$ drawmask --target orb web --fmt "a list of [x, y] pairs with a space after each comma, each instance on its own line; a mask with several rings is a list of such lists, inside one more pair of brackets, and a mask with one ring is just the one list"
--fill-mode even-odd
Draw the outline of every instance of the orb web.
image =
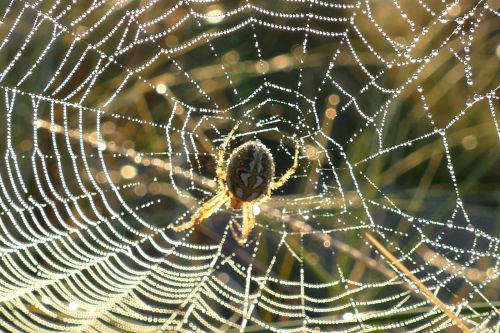
[[[494, 172], [500, 137], [498, 121], [498, 74], [500, 51], [493, 34], [499, 11], [488, 1], [363, 1], [333, 2], [312, 0], [246, 1], [34, 1], [12, 0], [0, 4], [0, 87], [3, 97], [0, 149], [3, 157], [0, 175], [0, 328], [10, 332], [266, 332], [444, 332], [458, 325], [366, 237], [371, 234], [473, 332], [494, 332], [498, 327], [498, 201], [494, 199], [499, 178]], [[241, 211], [223, 208], [196, 228], [176, 234], [171, 227], [188, 221], [196, 209], [216, 193], [215, 162], [218, 147], [237, 122], [242, 122], [226, 153], [247, 141], [258, 139], [272, 151], [278, 177], [291, 167], [295, 141], [300, 146], [299, 170], [269, 200], [253, 208], [258, 221], [245, 246], [238, 246], [230, 230], [241, 222]]]

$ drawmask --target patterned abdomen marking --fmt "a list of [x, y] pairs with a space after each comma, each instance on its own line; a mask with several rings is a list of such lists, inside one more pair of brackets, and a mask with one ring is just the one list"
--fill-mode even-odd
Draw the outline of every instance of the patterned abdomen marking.
[[249, 141], [234, 150], [229, 159], [227, 170], [227, 176], [226, 180], [229, 191], [239, 200], [245, 202], [253, 201], [268, 193], [274, 174], [274, 163], [272, 155], [268, 148], [259, 141]]

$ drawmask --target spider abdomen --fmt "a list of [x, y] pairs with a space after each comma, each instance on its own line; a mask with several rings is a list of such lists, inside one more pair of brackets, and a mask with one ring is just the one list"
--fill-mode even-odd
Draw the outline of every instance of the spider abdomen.
[[226, 172], [226, 178], [227, 186], [232, 195], [237, 200], [232, 200], [231, 206], [238, 209], [242, 202], [248, 202], [253, 201], [268, 193], [270, 188], [274, 173], [274, 163], [272, 155], [268, 148], [259, 141], [249, 141], [236, 148], [230, 156]]

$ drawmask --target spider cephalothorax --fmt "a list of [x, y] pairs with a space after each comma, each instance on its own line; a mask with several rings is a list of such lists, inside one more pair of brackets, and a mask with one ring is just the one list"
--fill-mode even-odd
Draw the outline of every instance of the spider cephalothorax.
[[230, 208], [242, 210], [242, 224], [240, 228], [241, 237], [237, 236], [236, 232], [233, 232], [240, 245], [244, 244], [255, 224], [255, 219], [253, 207], [270, 197], [271, 191], [282, 186], [296, 170], [298, 165], [298, 144], [295, 145], [294, 164], [277, 182], [273, 181], [275, 167], [272, 154], [266, 146], [259, 141], [250, 141], [243, 144], [234, 150], [230, 156], [227, 165], [224, 161], [225, 149], [239, 125], [238, 123], [231, 131], [219, 149], [217, 165], [218, 192], [197, 210], [189, 222], [173, 228], [176, 231], [186, 230], [202, 222], [218, 210], [222, 205], [227, 204]]

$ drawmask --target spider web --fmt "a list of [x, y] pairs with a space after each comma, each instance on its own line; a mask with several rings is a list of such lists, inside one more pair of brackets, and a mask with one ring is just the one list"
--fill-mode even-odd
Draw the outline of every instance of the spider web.
[[[498, 229], [494, 223], [498, 212], [498, 178], [491, 169], [498, 158], [498, 40], [493, 36], [498, 14], [487, 1], [366, 1], [336, 2], [309, 0], [181, 1], [34, 1], [12, 0], [0, 4], [0, 88], [3, 93], [0, 150], [4, 157], [0, 171], [0, 330], [12, 332], [182, 332], [324, 332], [434, 332], [452, 330], [457, 325], [365, 238], [369, 231], [474, 332], [494, 332], [498, 327]], [[240, 223], [239, 212], [222, 209], [196, 228], [177, 234], [168, 227], [187, 222], [195, 210], [216, 193], [215, 160], [218, 147], [238, 120], [242, 122], [227, 151], [250, 139], [259, 139], [273, 151], [278, 177], [292, 165], [294, 141], [300, 142], [300, 165], [293, 177], [266, 202], [255, 208], [257, 224], [244, 247], [237, 246], [229, 228]]]

